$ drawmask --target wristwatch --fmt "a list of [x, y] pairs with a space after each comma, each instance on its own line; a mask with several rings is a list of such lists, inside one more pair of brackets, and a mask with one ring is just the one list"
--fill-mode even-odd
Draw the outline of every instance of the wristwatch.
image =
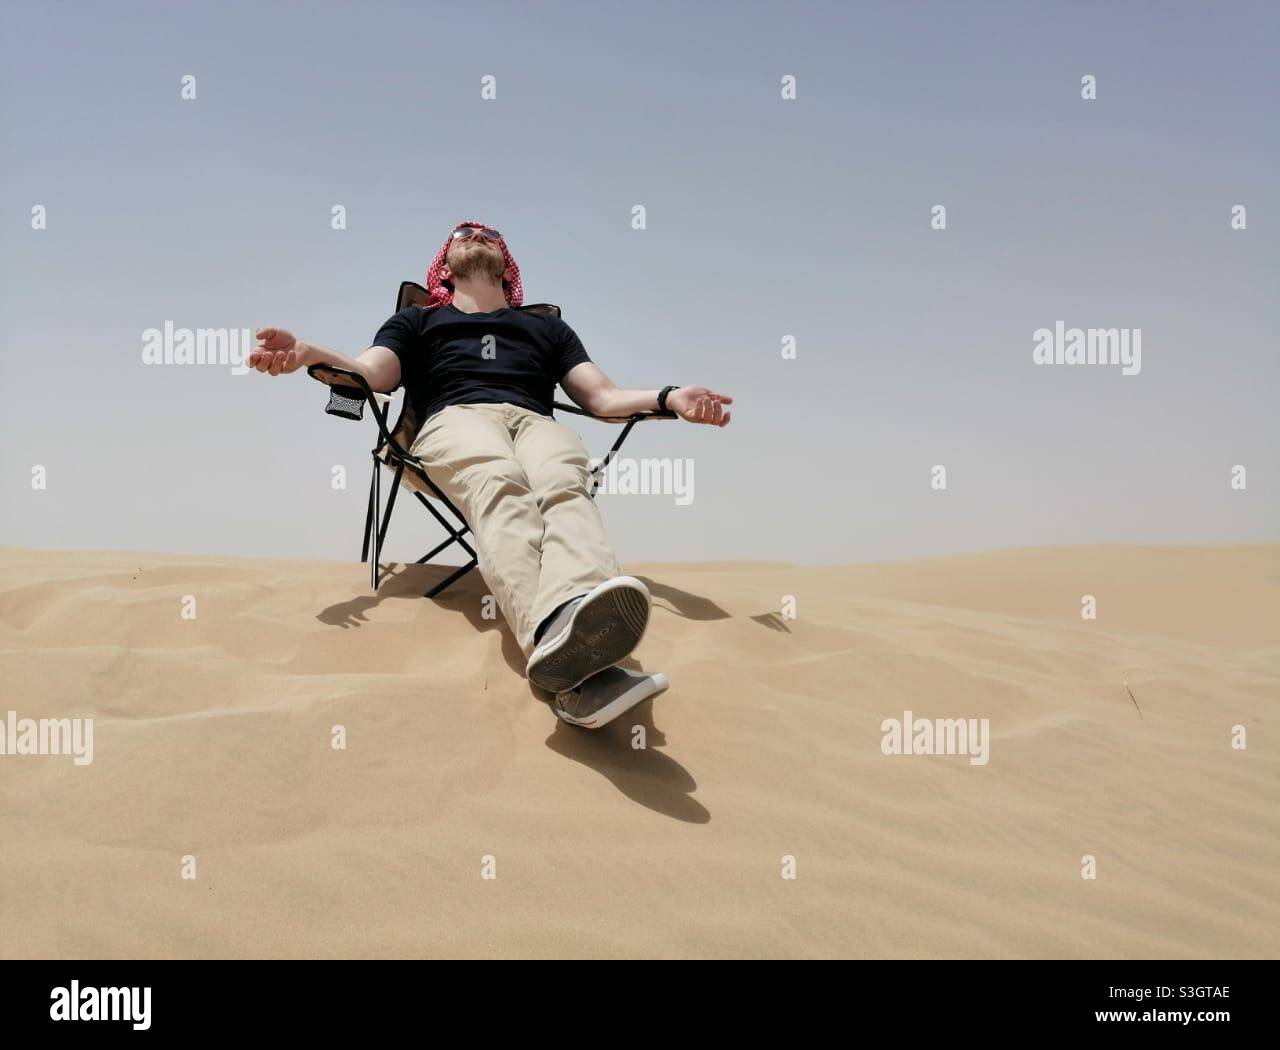
[[660, 391], [657, 398], [658, 410], [662, 412], [669, 411], [667, 404], [667, 399], [670, 393], [679, 387], [675, 385], [668, 385]]

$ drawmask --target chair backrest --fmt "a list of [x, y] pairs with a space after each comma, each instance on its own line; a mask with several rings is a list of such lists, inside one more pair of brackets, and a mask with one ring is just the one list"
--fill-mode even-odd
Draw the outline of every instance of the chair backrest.
[[[429, 301], [429, 293], [423, 286], [411, 281], [403, 281], [400, 286], [397, 297], [396, 312], [411, 306], [417, 306], [427, 308]], [[559, 306], [547, 303], [527, 304], [517, 308], [524, 311], [547, 314], [557, 317], [562, 317], [562, 312]]]
[[[399, 418], [391, 432], [393, 440], [403, 449], [409, 450], [424, 420], [420, 417], [419, 408], [415, 405], [406, 387]], [[397, 293], [396, 308], [397, 312], [412, 306], [428, 309], [429, 295], [427, 289], [413, 281], [403, 281]], [[547, 303], [526, 304], [516, 309], [528, 312], [546, 314], [559, 318], [563, 316], [559, 306]]]

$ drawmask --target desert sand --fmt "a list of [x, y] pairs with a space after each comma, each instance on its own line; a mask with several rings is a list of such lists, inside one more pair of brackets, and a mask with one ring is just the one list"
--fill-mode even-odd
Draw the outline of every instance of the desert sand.
[[[442, 570], [396, 566], [375, 598], [360, 564], [0, 548], [0, 718], [94, 718], [93, 762], [57, 755], [0, 756], [0, 953], [7, 957], [743, 956], [812, 957], [1261, 957], [1280, 953], [1280, 776], [1275, 726], [1280, 693], [1280, 545], [1223, 547], [1089, 547], [1019, 550], [907, 563], [808, 569], [784, 564], [627, 565], [656, 595], [652, 626], [630, 665], [669, 673], [672, 689], [598, 733], [562, 726], [517, 671], [523, 664], [504, 627], [482, 617], [483, 580], [475, 572], [436, 603], [418, 596]], [[959, 755], [884, 755], [881, 722], [910, 711], [917, 717], [990, 719], [987, 764]], [[1081, 619], [1082, 595], [1097, 597], [1097, 620]], [[345, 727], [346, 749], [332, 747], [334, 726]]]

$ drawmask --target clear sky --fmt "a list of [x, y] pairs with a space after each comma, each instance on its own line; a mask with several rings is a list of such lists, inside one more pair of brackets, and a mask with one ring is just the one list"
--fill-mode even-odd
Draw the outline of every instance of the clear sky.
[[[310, 341], [358, 354], [457, 220], [478, 219], [502, 229], [523, 271], [527, 300], [559, 302], [595, 360], [624, 387], [704, 382], [738, 399], [727, 430], [666, 423], [636, 430], [625, 449], [633, 456], [692, 458], [696, 498], [609, 495], [601, 500], [622, 560], [745, 559], [848, 562], [1044, 544], [1274, 541], [1280, 521], [1277, 206], [1280, 9], [1273, 3], [254, 3], [13, 3], [5, 5], [0, 83], [0, 495], [4, 544], [346, 559], [358, 552], [372, 428], [324, 415], [325, 390], [302, 375], [276, 380], [213, 366], [144, 365], [145, 329], [286, 327]], [[1064, 326], [1141, 329], [1141, 371], [1033, 363], [1033, 332]], [[388, 557], [415, 557], [436, 541], [425, 515], [412, 506], [390, 531]], [[611, 431], [588, 423], [587, 444], [604, 448]], [[335, 464], [350, 472], [345, 492], [330, 487]], [[1231, 229], [1232, 206], [1246, 206], [1247, 229]], [[1247, 468], [1245, 491], [1230, 488], [1232, 466]], [[946, 491], [931, 488], [933, 466], [947, 467]], [[1096, 100], [1081, 99], [1083, 76], [1096, 76]], [[931, 229], [933, 206], [946, 206], [946, 230]], [[633, 206], [646, 208], [647, 229], [632, 229]], [[341, 205], [348, 228], [331, 229], [331, 208]], [[495, 77], [496, 99], [481, 98], [483, 76]], [[47, 489], [32, 489], [34, 466], [46, 468]], [[35, 206], [46, 209], [47, 229], [31, 229]], [[196, 98], [182, 99], [182, 77], [195, 77]]]

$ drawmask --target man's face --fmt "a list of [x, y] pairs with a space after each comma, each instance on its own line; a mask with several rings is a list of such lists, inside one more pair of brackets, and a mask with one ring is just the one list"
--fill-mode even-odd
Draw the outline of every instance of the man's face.
[[449, 272], [444, 278], [467, 278], [477, 276], [487, 276], [500, 281], [506, 270], [506, 260], [498, 241], [484, 238], [479, 231], [470, 230], [452, 241], [445, 258], [445, 264]]

